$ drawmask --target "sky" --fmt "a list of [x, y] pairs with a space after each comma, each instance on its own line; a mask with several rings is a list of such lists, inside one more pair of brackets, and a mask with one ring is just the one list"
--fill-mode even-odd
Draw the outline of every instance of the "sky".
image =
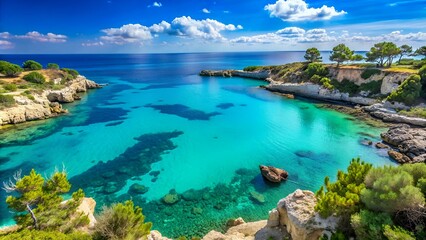
[[367, 50], [377, 42], [392, 41], [398, 45], [409, 44], [415, 49], [426, 44], [426, 0], [276, 0], [252, 0], [248, 1], [234, 0], [100, 0], [40, 0], [36, 1], [20, 0], [0, 0], [0, 54], [104, 53], [157, 53], [180, 52], [225, 52], [248, 51], [303, 51], [312, 46], [325, 51], [340, 43], [344, 43], [354, 50]]

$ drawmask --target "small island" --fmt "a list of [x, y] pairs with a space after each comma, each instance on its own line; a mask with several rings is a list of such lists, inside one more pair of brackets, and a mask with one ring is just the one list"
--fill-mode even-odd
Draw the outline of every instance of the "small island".
[[79, 74], [77, 70], [66, 68], [60, 68], [58, 64], [50, 63], [45, 68], [39, 63], [32, 60], [28, 60], [23, 63], [21, 68], [19, 65], [4, 61], [0, 61], [0, 126], [4, 125], [21, 123], [29, 121], [45, 119], [68, 113], [68, 111], [62, 107], [61, 103], [69, 103], [81, 99], [80, 93], [85, 92], [89, 89], [99, 88], [102, 86]]

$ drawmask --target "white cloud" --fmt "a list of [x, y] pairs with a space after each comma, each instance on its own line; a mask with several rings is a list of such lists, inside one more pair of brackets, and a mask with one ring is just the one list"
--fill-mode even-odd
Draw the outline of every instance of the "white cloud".
[[209, 14], [210, 12], [208, 9], [204, 8], [202, 10], [203, 13]]
[[60, 43], [68, 41], [67, 40], [67, 36], [59, 34], [50, 33], [44, 34], [42, 34], [36, 31], [28, 32], [28, 33], [24, 35], [18, 35], [14, 36], [15, 38], [22, 39], [30, 39], [35, 41], [44, 42]]
[[12, 42], [4, 40], [0, 40], [0, 49], [9, 49], [14, 47], [12, 46], [14, 46]]
[[268, 33], [266, 34], [257, 35], [251, 36], [244, 36], [233, 39], [230, 40], [231, 43], [262, 43], [266, 44], [271, 43], [277, 43], [283, 41], [283, 37], [280, 36], [275, 33]]
[[154, 7], [162, 7], [162, 3], [160, 2], [155, 2], [151, 5]]
[[141, 42], [143, 41], [152, 39], [153, 37], [149, 28], [145, 26], [138, 24], [128, 24], [118, 28], [112, 28], [101, 30], [107, 35], [101, 37], [102, 40], [117, 44], [132, 43]]
[[271, 17], [276, 17], [281, 19], [284, 21], [291, 21], [289, 22], [298, 21], [307, 21], [328, 20], [333, 17], [343, 15], [348, 12], [342, 11], [337, 11], [333, 6], [331, 7], [324, 5], [320, 8], [309, 8], [307, 3], [303, 0], [277, 0], [275, 4], [268, 4], [263, 9], [269, 11]]
[[357, 35], [349, 36], [345, 37], [345, 40], [354, 42], [355, 41], [360, 41], [376, 43], [376, 42], [389, 41], [398, 43], [415, 42], [419, 42], [426, 41], [426, 33], [423, 32], [411, 33], [404, 34], [400, 31], [394, 31], [390, 33], [377, 36], [369, 36]]
[[241, 25], [237, 25], [237, 29], [242, 30], [243, 28], [243, 26]]
[[171, 35], [181, 36], [193, 38], [200, 38], [208, 40], [225, 40], [225, 38], [221, 35], [220, 31], [234, 31], [243, 27], [241, 25], [239, 28], [232, 24], [225, 24], [213, 19], [197, 20], [191, 18], [191, 17], [181, 16], [183, 17], [175, 18], [171, 24], [171, 28], [167, 31]]
[[163, 20], [162, 22], [158, 24], [153, 24], [150, 28], [149, 26], [149, 30], [153, 33], [158, 33], [165, 32], [170, 29], [171, 25], [167, 22]]
[[92, 42], [82, 43], [81, 45], [85, 47], [98, 46], [102, 46], [105, 44], [101, 41], [97, 42]]
[[11, 34], [8, 32], [1, 32], [0, 34], [0, 38], [4, 39], [8, 39], [11, 38]]
[[298, 38], [303, 37], [306, 31], [303, 29], [296, 27], [288, 27], [277, 31], [276, 34], [277, 34], [285, 38]]
[[224, 10], [223, 13], [228, 14], [231, 12], [227, 10]]

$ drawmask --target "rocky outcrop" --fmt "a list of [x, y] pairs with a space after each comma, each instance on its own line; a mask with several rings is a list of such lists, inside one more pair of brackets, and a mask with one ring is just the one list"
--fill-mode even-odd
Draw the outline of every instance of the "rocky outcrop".
[[299, 189], [290, 194], [285, 198], [279, 201], [276, 209], [274, 209], [270, 212], [269, 225], [271, 227], [282, 226], [286, 228], [287, 232], [291, 235], [292, 239], [305, 240], [309, 239], [316, 240], [326, 233], [332, 231], [336, 227], [337, 219], [330, 217], [332, 218], [322, 219], [314, 209], [317, 201], [313, 192], [309, 191], [304, 191]]
[[81, 202], [76, 211], [82, 213], [88, 217], [89, 221], [88, 228], [93, 228], [97, 221], [96, 220], [94, 216], [95, 207], [96, 205], [96, 201], [92, 198], [83, 197], [82, 202]]
[[265, 71], [267, 70], [248, 72], [250, 71], [234, 70], [216, 70], [218, 71], [212, 70], [202, 70], [199, 75], [202, 76], [210, 76], [227, 77], [231, 77], [235, 76], [239, 77], [256, 79], [265, 80], [270, 77], [270, 71]]
[[408, 125], [403, 124], [392, 127], [386, 132], [381, 134], [381, 137], [384, 142], [394, 147], [394, 150], [387, 151], [390, 156], [401, 164], [405, 163], [426, 162], [426, 129], [422, 128], [412, 128]]
[[79, 76], [75, 79], [68, 82], [66, 87], [60, 90], [46, 90], [38, 94], [34, 93], [33, 95], [34, 99], [30, 99], [26, 96], [18, 95], [20, 96], [14, 96], [16, 105], [8, 108], [0, 109], [0, 125], [12, 124], [16, 124], [24, 122], [49, 118], [68, 112], [67, 110], [63, 109], [61, 103], [68, 103], [80, 99], [77, 93], [81, 92], [85, 92], [89, 89], [100, 88], [100, 85], [92, 81], [87, 79], [83, 76]]
[[[398, 114], [393, 108], [385, 107], [385, 104], [381, 103], [376, 103], [378, 104], [372, 104], [374, 105], [364, 107], [364, 110], [368, 112], [373, 116], [382, 120], [386, 122], [399, 123], [405, 123], [417, 126], [426, 127], [426, 119], [422, 118], [420, 118], [410, 117]], [[399, 106], [402, 107], [404, 106]]]
[[339, 101], [346, 102], [363, 105], [370, 105], [378, 102], [378, 100], [371, 98], [364, 97], [360, 96], [351, 96], [347, 93], [342, 93], [337, 90], [330, 90], [325, 88], [320, 85], [312, 83], [282, 83], [273, 81], [268, 85], [264, 87], [271, 91], [275, 91], [294, 94], [299, 96], [328, 101]]
[[276, 168], [276, 167], [260, 165], [259, 168], [263, 177], [269, 181], [271, 182], [278, 183], [288, 178], [288, 172], [282, 169]]

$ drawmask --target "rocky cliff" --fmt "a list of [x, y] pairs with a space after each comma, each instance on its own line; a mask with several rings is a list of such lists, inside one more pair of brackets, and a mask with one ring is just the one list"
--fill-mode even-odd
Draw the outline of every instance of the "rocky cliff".
[[24, 95], [18, 95], [14, 97], [16, 104], [11, 107], [0, 109], [0, 125], [15, 124], [28, 121], [44, 119], [60, 115], [69, 111], [63, 109], [61, 103], [68, 103], [80, 99], [78, 93], [85, 92], [89, 89], [100, 88], [100, 85], [92, 81], [87, 79], [83, 76], [79, 75], [76, 79], [69, 81], [63, 89], [59, 90], [45, 90], [39, 93], [35, 93], [32, 95], [35, 99], [31, 99]]

